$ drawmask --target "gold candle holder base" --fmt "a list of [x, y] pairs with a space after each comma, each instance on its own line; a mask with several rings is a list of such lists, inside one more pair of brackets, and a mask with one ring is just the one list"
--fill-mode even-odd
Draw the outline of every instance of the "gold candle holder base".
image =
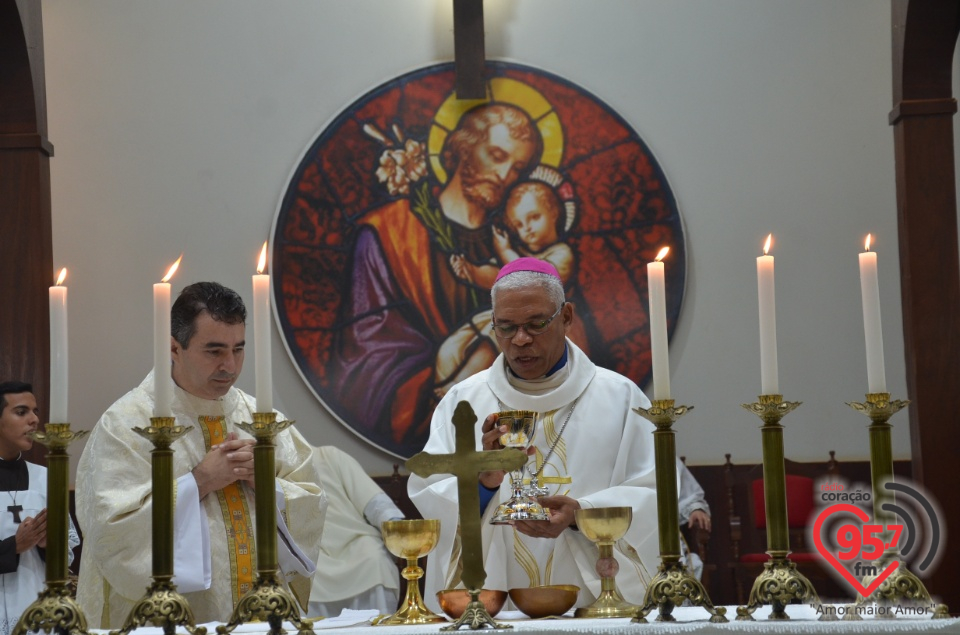
[[174, 635], [177, 626], [183, 627], [190, 635], [205, 635], [207, 631], [206, 627], [196, 625], [192, 611], [185, 597], [178, 593], [174, 584], [168, 579], [161, 579], [154, 575], [154, 580], [147, 590], [147, 595], [135, 603], [120, 629], [110, 631], [109, 635], [125, 634], [147, 624], [163, 629], [165, 635]]
[[[759, 607], [768, 604], [772, 606], [772, 611], [767, 620], [790, 620], [784, 609], [791, 602], [810, 603], [819, 608], [823, 606], [813, 586], [807, 578], [797, 571], [795, 563], [790, 561], [789, 534], [786, 503], [786, 489], [782, 418], [799, 406], [801, 402], [785, 402], [780, 394], [758, 396], [758, 401], [741, 406], [757, 415], [765, 424], [761, 427], [763, 451], [763, 471], [768, 550], [771, 559], [764, 564], [764, 569], [754, 582], [746, 605], [737, 608], [737, 621], [754, 621], [753, 614]], [[821, 615], [819, 621], [832, 621], [837, 619], [833, 612], [818, 610]]]
[[[870, 418], [871, 424], [868, 428], [870, 441], [873, 518], [875, 523], [885, 525], [893, 523], [893, 494], [885, 486], [893, 477], [892, 440], [892, 425], [888, 422], [891, 417], [909, 404], [909, 400], [891, 400], [888, 392], [866, 394], [865, 402], [847, 402], [849, 406]], [[932, 620], [949, 618], [949, 610], [946, 604], [935, 604], [921, 580], [907, 568], [899, 558], [899, 550], [891, 549], [884, 553], [877, 565], [877, 571], [883, 571], [894, 561], [899, 561], [897, 568], [866, 598], [859, 594], [855, 603], [849, 606], [844, 616], [844, 620], [855, 621], [861, 619], [862, 607], [872, 603], [885, 607], [893, 605], [896, 601], [906, 601], [912, 603], [923, 603], [933, 608]], [[895, 619], [895, 611], [876, 612], [879, 618]], [[864, 577], [864, 586], [868, 586], [875, 576]]]
[[381, 523], [381, 530], [386, 547], [394, 556], [405, 558], [408, 565], [402, 570], [402, 576], [407, 582], [403, 606], [394, 614], [378, 622], [378, 625], [403, 625], [447, 622], [445, 618], [434, 613], [425, 606], [419, 588], [419, 580], [424, 576], [424, 570], [418, 564], [419, 557], [425, 556], [435, 548], [440, 532], [440, 521], [436, 519], [408, 519], [404, 520], [385, 521]]
[[39, 594], [37, 599], [27, 607], [12, 630], [10, 635], [24, 635], [29, 632], [38, 631], [54, 632], [60, 635], [71, 633], [88, 635], [86, 619], [79, 606], [71, 596], [67, 583], [68, 517], [68, 467], [69, 459], [66, 449], [71, 442], [86, 435], [87, 431], [71, 432], [69, 423], [47, 423], [43, 430], [28, 434], [32, 439], [48, 447], [47, 509], [47, 537], [45, 589]]
[[152, 521], [153, 581], [142, 598], [134, 604], [120, 629], [110, 631], [109, 635], [124, 635], [148, 623], [164, 630], [165, 635], [173, 635], [177, 626], [181, 626], [192, 635], [206, 635], [206, 627], [197, 626], [187, 599], [176, 591], [176, 585], [172, 583], [174, 550], [173, 539], [173, 517], [174, 513], [172, 443], [190, 431], [193, 427], [175, 425], [175, 417], [150, 417], [151, 424], [145, 428], [134, 427], [133, 431], [153, 444], [155, 449], [151, 451], [153, 512]]
[[217, 626], [216, 631], [219, 635], [230, 633], [240, 624], [263, 620], [269, 624], [269, 635], [281, 635], [285, 632], [282, 625], [285, 620], [295, 625], [300, 633], [313, 633], [312, 622], [301, 618], [299, 608], [293, 596], [280, 582], [277, 549], [275, 470], [275, 436], [295, 422], [287, 420], [277, 421], [275, 412], [253, 414], [254, 422], [238, 422], [237, 426], [255, 437], [254, 456], [255, 502], [256, 518], [257, 578], [252, 587], [239, 601], [235, 607], [227, 624]]
[[11, 635], [24, 635], [29, 632], [44, 631], [55, 633], [62, 635], [68, 633], [83, 635], [89, 635], [86, 619], [79, 606], [71, 596], [66, 582], [47, 582], [46, 588], [39, 594], [38, 599], [28, 606], [11, 632]]
[[487, 610], [485, 606], [480, 600], [481, 589], [469, 589], [470, 600], [463, 613], [456, 621], [449, 625], [440, 628], [439, 631], [453, 631], [458, 630], [463, 626], [467, 626], [473, 630], [477, 630], [485, 628], [498, 629], [513, 629], [512, 625], [496, 622]]
[[[749, 596], [747, 605], [738, 607], [736, 621], [754, 621], [753, 612], [763, 605], [771, 605], [772, 609], [768, 619], [774, 621], [791, 619], [785, 611], [786, 606], [793, 602], [805, 603], [813, 600], [812, 604], [816, 607], [822, 608], [822, 604], [813, 586], [807, 578], [796, 569], [796, 565], [788, 557], [789, 551], [785, 552], [767, 551], [772, 558], [764, 564], [764, 569], [754, 582]], [[837, 619], [834, 612], [818, 610], [821, 615], [819, 621], [833, 621]]]
[[284, 620], [289, 621], [297, 627], [299, 633], [313, 633], [312, 622], [301, 619], [299, 609], [293, 596], [282, 586], [276, 573], [258, 571], [258, 577], [253, 586], [240, 600], [234, 609], [227, 624], [216, 626], [216, 632], [220, 635], [232, 632], [238, 625], [257, 621], [266, 622], [269, 626], [268, 634], [273, 635], [281, 635], [286, 632], [282, 627]]
[[635, 614], [633, 623], [647, 623], [646, 617], [654, 608], [658, 609], [657, 622], [669, 622], [676, 621], [672, 614], [673, 609], [688, 600], [694, 605], [702, 607], [711, 614], [710, 623], [727, 623], [725, 607], [715, 607], [702, 583], [689, 573], [680, 561], [678, 492], [676, 465], [675, 433], [672, 428], [675, 421], [692, 409], [692, 406], [674, 406], [674, 399], [653, 400], [650, 409], [636, 408], [635, 412], [653, 423], [657, 428], [654, 433], [657, 488], [658, 527], [660, 534], [660, 548], [661, 562], [657, 574], [647, 588], [643, 604]]
[[[842, 619], [846, 621], [859, 621], [863, 619], [861, 613], [872, 613], [878, 619], [896, 619], [897, 608], [905, 601], [911, 606], [931, 609], [931, 619], [950, 619], [948, 605], [940, 603], [935, 603], [920, 579], [907, 568], [896, 552], [887, 552], [877, 563], [877, 571], [883, 571], [894, 561], [899, 561], [897, 568], [866, 598], [858, 594], [857, 600], [846, 608]], [[865, 576], [862, 582], [864, 586], [868, 586], [876, 576]], [[871, 612], [867, 607], [876, 603], [877, 609]]]

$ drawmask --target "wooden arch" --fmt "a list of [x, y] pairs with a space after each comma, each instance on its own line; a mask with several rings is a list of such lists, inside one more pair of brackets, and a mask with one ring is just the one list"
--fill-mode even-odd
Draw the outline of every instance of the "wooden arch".
[[[952, 503], [956, 494], [956, 450], [960, 445], [960, 269], [955, 182], [953, 115], [957, 112], [957, 102], [952, 93], [953, 54], [960, 30], [960, 4], [954, 0], [893, 0], [893, 108], [889, 118], [894, 130], [902, 306], [910, 423], [913, 475], [943, 507], [942, 525], [960, 532], [960, 507]], [[956, 540], [938, 546], [945, 555], [927, 585], [932, 594], [940, 595], [955, 613], [960, 607], [960, 591], [955, 577], [960, 568], [960, 549]]]
[[[46, 108], [40, 0], [0, 0], [0, 380], [17, 379], [32, 383], [43, 413], [47, 413], [49, 370], [49, 314], [47, 289], [53, 282], [50, 175], [49, 161], [54, 151], [47, 138]], [[27, 457], [42, 463], [47, 452], [42, 445], [36, 443]]]

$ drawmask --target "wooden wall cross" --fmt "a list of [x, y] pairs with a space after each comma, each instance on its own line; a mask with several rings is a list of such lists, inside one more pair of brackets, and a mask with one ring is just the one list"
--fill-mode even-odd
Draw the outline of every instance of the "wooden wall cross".
[[453, 0], [455, 73], [455, 88], [457, 99], [484, 99], [486, 95], [484, 77], [485, 55], [483, 7], [483, 0]]

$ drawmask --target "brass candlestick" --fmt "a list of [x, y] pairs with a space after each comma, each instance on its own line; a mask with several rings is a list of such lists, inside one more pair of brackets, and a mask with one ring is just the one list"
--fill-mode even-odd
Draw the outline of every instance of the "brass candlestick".
[[152, 476], [152, 557], [153, 581], [147, 589], [146, 595], [134, 604], [120, 629], [110, 631], [110, 635], [126, 634], [139, 627], [149, 623], [164, 630], [165, 635], [173, 635], [177, 626], [182, 626], [192, 635], [206, 635], [206, 627], [197, 626], [191, 609], [185, 597], [178, 592], [172, 580], [174, 573], [174, 540], [173, 451], [170, 444], [191, 430], [191, 426], [174, 425], [175, 417], [151, 417], [151, 425], [145, 428], [134, 427], [133, 431], [153, 443], [154, 448], [151, 452]]
[[[874, 522], [885, 527], [880, 537], [886, 545], [890, 540], [890, 532], [886, 530], [887, 525], [893, 524], [896, 507], [893, 492], [885, 485], [893, 480], [892, 437], [892, 426], [889, 422], [890, 417], [909, 404], [908, 400], [891, 400], [888, 392], [866, 394], [865, 402], [847, 402], [850, 407], [868, 416], [872, 423], [868, 426], [870, 445], [873, 512]], [[870, 602], [888, 605], [899, 599], [915, 602], [919, 601], [933, 604], [933, 600], [920, 579], [908, 569], [900, 559], [899, 546], [893, 545], [888, 548], [877, 562], [876, 571], [884, 571], [891, 562], [899, 561], [899, 566], [866, 598], [859, 596], [852, 609], [845, 612], [844, 620], [860, 620], [859, 607]], [[947, 605], [938, 603], [934, 608], [933, 619], [950, 618]], [[875, 576], [869, 576], [864, 579], [865, 587]], [[882, 615], [893, 618], [893, 611], [887, 611]]]
[[[798, 571], [795, 564], [789, 558], [790, 551], [788, 521], [786, 502], [786, 486], [784, 457], [782, 417], [798, 407], [801, 402], [784, 402], [780, 394], [758, 396], [758, 402], [741, 405], [759, 417], [765, 423], [761, 428], [762, 437], [764, 494], [769, 561], [764, 563], [764, 569], [755, 581], [750, 593], [747, 606], [737, 607], [737, 621], [754, 621], [752, 613], [763, 604], [773, 605], [769, 620], [789, 620], [784, 608], [792, 600], [806, 602], [812, 599], [815, 606], [821, 607], [820, 599], [809, 580]], [[835, 620], [835, 614], [820, 610], [822, 621]]]
[[69, 512], [68, 495], [68, 478], [69, 460], [66, 448], [73, 441], [86, 435], [87, 431], [70, 432], [70, 423], [47, 423], [43, 431], [29, 433], [30, 437], [48, 447], [47, 508], [47, 534], [45, 564], [46, 587], [34, 602], [27, 607], [13, 629], [10, 635], [21, 635], [34, 631], [51, 631], [61, 635], [68, 633], [88, 635], [86, 619], [79, 606], [70, 595], [67, 573], [68, 517]]
[[486, 577], [483, 561], [479, 493], [477, 483], [478, 475], [484, 471], [520, 469], [528, 461], [525, 453], [515, 447], [494, 451], [478, 452], [475, 448], [475, 426], [477, 418], [468, 401], [460, 401], [457, 406], [452, 419], [455, 430], [455, 453], [436, 455], [422, 452], [410, 458], [405, 465], [411, 472], [423, 478], [436, 474], [452, 474], [457, 478], [458, 505], [462, 550], [463, 571], [461, 577], [471, 599], [460, 618], [452, 624], [439, 629], [444, 631], [457, 630], [464, 625], [476, 630], [484, 628], [510, 629], [511, 625], [495, 622], [479, 599]]
[[710, 623], [727, 623], [725, 607], [715, 607], [702, 583], [689, 573], [680, 560], [680, 539], [678, 494], [674, 422], [693, 407], [683, 406], [674, 407], [674, 399], [653, 400], [651, 409], [635, 408], [635, 412], [653, 423], [658, 428], [654, 431], [659, 541], [661, 561], [657, 574], [647, 588], [643, 603], [632, 622], [647, 623], [646, 615], [656, 606], [659, 614], [655, 621], [676, 621], [671, 614], [674, 607], [681, 605], [685, 599], [704, 608], [711, 614]]
[[239, 601], [235, 607], [227, 624], [217, 626], [216, 631], [221, 635], [232, 632], [239, 624], [257, 620], [268, 622], [270, 635], [280, 635], [285, 632], [282, 627], [283, 620], [287, 620], [296, 625], [300, 633], [313, 633], [312, 623], [301, 619], [296, 601], [280, 582], [277, 549], [275, 470], [275, 436], [295, 422], [287, 420], [276, 422], [276, 413], [253, 413], [254, 423], [238, 422], [236, 425], [256, 438], [254, 451], [257, 569], [257, 578], [252, 587]]
[[433, 613], [424, 605], [419, 588], [419, 580], [424, 574], [424, 570], [418, 564], [419, 558], [425, 556], [434, 549], [439, 538], [440, 524], [439, 519], [404, 519], [406, 520], [382, 521], [381, 526], [384, 543], [392, 555], [406, 559], [408, 565], [402, 570], [402, 575], [407, 582], [404, 602], [399, 610], [393, 615], [378, 622], [378, 625], [402, 625], [446, 622], [446, 618]]

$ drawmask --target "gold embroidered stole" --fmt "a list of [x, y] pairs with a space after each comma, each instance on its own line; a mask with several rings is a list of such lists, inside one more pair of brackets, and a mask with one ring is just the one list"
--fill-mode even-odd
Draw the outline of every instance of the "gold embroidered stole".
[[[247, 500], [239, 483], [234, 482], [216, 492], [223, 517], [226, 530], [227, 548], [230, 560], [233, 600], [234, 606], [252, 586], [254, 578], [255, 540]], [[226, 435], [225, 417], [220, 416], [200, 416], [199, 421], [204, 437], [207, 452], [214, 445], [224, 442]]]
[[[569, 475], [559, 476], [559, 474], [566, 474], [567, 454], [565, 440], [559, 436], [555, 421], [555, 416], [558, 410], [545, 413], [543, 421], [543, 430], [546, 447], [554, 447], [552, 459], [556, 459], [560, 464], [556, 467], [558, 476], [545, 476], [544, 453], [537, 446], [535, 457], [536, 467], [535, 472], [540, 474], [538, 480], [541, 486], [550, 484], [559, 486], [555, 494], [565, 495], [569, 492], [569, 488], [561, 492], [560, 486], [571, 484], [573, 479]], [[543, 579], [541, 579], [540, 565], [534, 555], [523, 541], [522, 535], [514, 529], [513, 533], [514, 555], [515, 560], [528, 576], [529, 586], [533, 587], [551, 583], [553, 558], [553, 552], [551, 551], [544, 569]], [[529, 483], [529, 478], [524, 480]]]

